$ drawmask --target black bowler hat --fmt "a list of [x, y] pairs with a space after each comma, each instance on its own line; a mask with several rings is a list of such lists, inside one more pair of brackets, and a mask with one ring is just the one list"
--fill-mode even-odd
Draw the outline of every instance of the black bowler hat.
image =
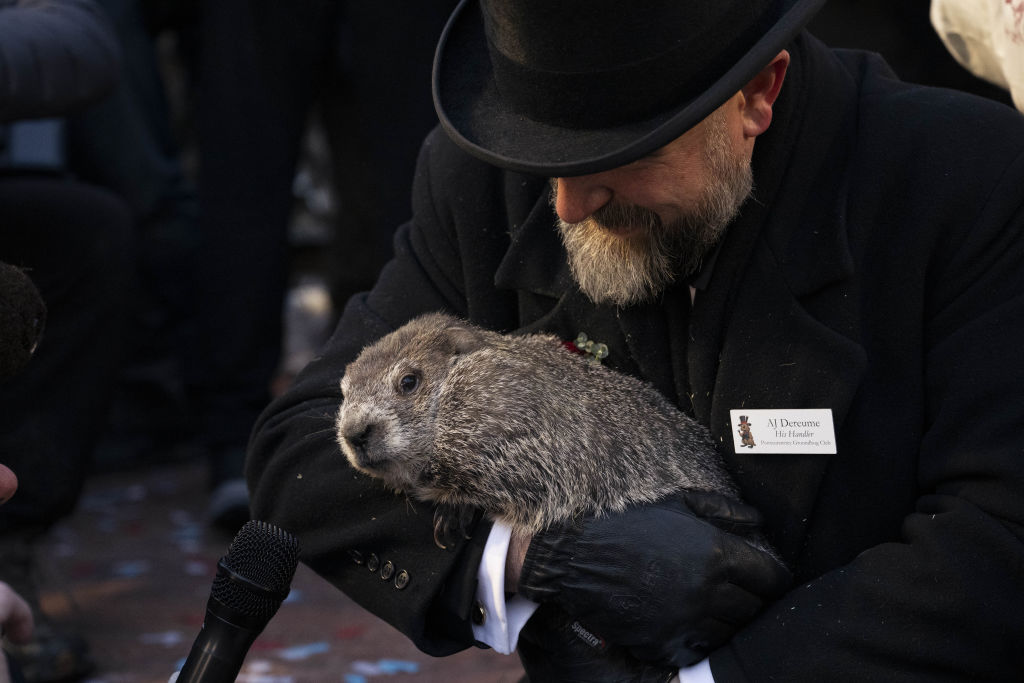
[[740, 90], [795, 37], [826, 0], [461, 0], [440, 37], [433, 69], [433, 98], [442, 125], [457, 144], [483, 160], [507, 169], [549, 176], [570, 176], [599, 172], [634, 161], [677, 138]]

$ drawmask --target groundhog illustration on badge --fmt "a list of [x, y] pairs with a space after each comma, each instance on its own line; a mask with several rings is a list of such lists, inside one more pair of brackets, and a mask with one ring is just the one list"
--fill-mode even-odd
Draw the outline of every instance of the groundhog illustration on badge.
[[741, 416], [739, 418], [738, 432], [741, 438], [741, 447], [745, 447], [754, 448], [756, 445], [752, 434], [751, 427], [748, 421], [748, 416]]

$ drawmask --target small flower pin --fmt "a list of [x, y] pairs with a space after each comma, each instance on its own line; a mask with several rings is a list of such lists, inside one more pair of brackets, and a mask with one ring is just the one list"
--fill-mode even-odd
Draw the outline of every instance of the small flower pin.
[[590, 340], [585, 333], [580, 332], [574, 341], [564, 343], [568, 349], [586, 356], [591, 362], [600, 364], [602, 360], [610, 354], [606, 344], [597, 342]]

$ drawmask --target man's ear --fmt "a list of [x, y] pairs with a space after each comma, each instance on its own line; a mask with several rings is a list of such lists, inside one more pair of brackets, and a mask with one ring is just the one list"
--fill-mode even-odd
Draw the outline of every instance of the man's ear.
[[773, 105], [781, 89], [790, 61], [790, 54], [783, 50], [741, 89], [744, 137], [755, 137], [765, 132], [771, 123]]

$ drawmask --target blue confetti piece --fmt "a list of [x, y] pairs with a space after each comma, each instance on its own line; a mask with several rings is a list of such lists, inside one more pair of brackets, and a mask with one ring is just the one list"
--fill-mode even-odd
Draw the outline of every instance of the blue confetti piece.
[[374, 663], [362, 660], [357, 660], [352, 663], [350, 668], [354, 671], [361, 675], [370, 676], [377, 676], [381, 674], [379, 667]]
[[282, 604], [299, 603], [303, 601], [303, 591], [300, 589], [292, 588]]
[[173, 529], [170, 534], [172, 538], [178, 541], [191, 541], [200, 540], [203, 535], [203, 529], [199, 524], [191, 523], [190, 524], [179, 526]]
[[382, 673], [390, 675], [398, 673], [417, 673], [419, 669], [418, 663], [409, 661], [386, 659], [382, 659], [378, 661], [377, 666]]
[[148, 573], [152, 567], [152, 563], [148, 560], [142, 559], [143, 560], [125, 561], [119, 562], [114, 565], [113, 570], [114, 575], [121, 578], [135, 578]]
[[173, 630], [160, 632], [140, 634], [139, 641], [145, 644], [161, 645], [165, 647], [174, 647], [184, 642], [184, 636], [181, 631]]
[[288, 648], [279, 651], [278, 655], [282, 658], [289, 661], [295, 661], [305, 659], [313, 655], [323, 653], [329, 651], [330, 647], [328, 643], [322, 641]]

